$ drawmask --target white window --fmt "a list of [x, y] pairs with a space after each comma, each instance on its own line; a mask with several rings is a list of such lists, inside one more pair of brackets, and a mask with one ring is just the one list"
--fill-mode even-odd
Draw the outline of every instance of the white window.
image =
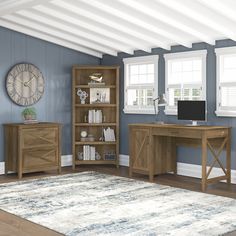
[[216, 93], [217, 97], [216, 104], [216, 112], [217, 116], [236, 116], [236, 47], [230, 47], [226, 48], [223, 48], [215, 49], [217, 57], [217, 76]]
[[165, 111], [166, 115], [177, 115], [177, 100], [206, 100], [206, 56], [207, 50], [199, 50], [201, 51], [196, 51], [176, 53], [165, 54], [165, 72], [166, 74], [165, 79], [165, 89], [167, 104]]
[[124, 65], [124, 76], [125, 80], [124, 87], [124, 113], [149, 114], [154, 114], [153, 99], [157, 97], [157, 91], [158, 87], [157, 83], [158, 79], [158, 56], [146, 56], [142, 57], [127, 58], [123, 59]]

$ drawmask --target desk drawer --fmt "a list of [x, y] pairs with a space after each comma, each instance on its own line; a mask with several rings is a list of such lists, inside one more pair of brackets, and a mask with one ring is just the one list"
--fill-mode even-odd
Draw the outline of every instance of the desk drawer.
[[57, 166], [58, 164], [58, 154], [57, 147], [53, 146], [49, 147], [40, 147], [40, 149], [38, 148], [26, 149], [22, 151], [22, 166], [23, 172], [27, 170], [31, 170], [31, 171], [35, 170], [37, 171], [42, 170], [45, 168], [43, 167]]
[[28, 148], [30, 148], [38, 146], [47, 145], [52, 145], [57, 143], [58, 131], [58, 129], [56, 128], [35, 128], [33, 129], [23, 129], [22, 132], [22, 144], [24, 148], [30, 147]]
[[194, 138], [201, 138], [201, 132], [200, 132], [197, 130], [180, 129], [170, 128], [163, 128], [159, 127], [161, 128], [156, 128], [152, 130], [152, 134], [154, 135], [163, 136], [177, 137]]

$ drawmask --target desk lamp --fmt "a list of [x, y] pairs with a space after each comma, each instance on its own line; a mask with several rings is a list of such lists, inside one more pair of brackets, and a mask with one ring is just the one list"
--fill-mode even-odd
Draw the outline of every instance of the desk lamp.
[[157, 114], [156, 101], [158, 101], [157, 104], [158, 107], [162, 106], [166, 106], [167, 103], [165, 98], [165, 94], [161, 94], [163, 95], [159, 95], [157, 98], [153, 99], [154, 110], [155, 112], [155, 116], [156, 120], [155, 118], [155, 123], [163, 124], [165, 122], [161, 121], [158, 121], [157, 118]]

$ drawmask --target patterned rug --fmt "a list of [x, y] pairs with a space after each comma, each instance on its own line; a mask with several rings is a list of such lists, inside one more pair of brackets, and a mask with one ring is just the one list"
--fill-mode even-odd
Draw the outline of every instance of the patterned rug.
[[64, 175], [34, 180], [30, 180], [4, 184], [0, 184], [0, 208], [14, 214], [69, 236], [82, 235], [160, 235], [189, 236], [202, 235], [213, 236], [236, 230], [236, 200], [228, 198], [201, 193], [134, 180], [126, 178], [108, 175], [95, 172], [83, 172], [83, 173]]

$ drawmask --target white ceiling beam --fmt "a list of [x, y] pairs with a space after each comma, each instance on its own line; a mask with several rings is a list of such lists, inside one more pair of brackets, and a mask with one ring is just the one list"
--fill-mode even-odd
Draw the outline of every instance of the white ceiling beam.
[[22, 25], [22, 26], [27, 27], [31, 29], [37, 29], [39, 32], [47, 34], [45, 35], [55, 36], [63, 40], [64, 39], [72, 43], [87, 47], [88, 48], [98, 51], [102, 53], [105, 53], [110, 55], [117, 56], [117, 52], [113, 50], [95, 43], [73, 36], [63, 32], [59, 30], [56, 30], [52, 28], [44, 26], [41, 24], [36, 23], [32, 21], [26, 20], [20, 17], [13, 15], [5, 15], [7, 16], [2, 16], [2, 18], [12, 22], [15, 23]]
[[78, 27], [74, 27], [63, 24], [55, 20], [50, 19], [49, 17], [45, 17], [41, 15], [40, 15], [33, 9], [29, 11], [31, 12], [24, 10], [20, 11], [15, 15], [17, 15], [32, 21], [35, 22], [57, 29], [70, 35], [73, 35], [79, 38], [81, 38], [81, 37], [90, 41], [97, 42], [102, 45], [106, 47], [108, 47], [116, 51], [122, 51], [129, 54], [133, 54], [133, 50], [128, 47], [127, 45], [123, 45], [114, 41], [110, 40], [107, 40], [106, 37], [103, 37], [96, 34], [89, 33], [79, 29]]
[[236, 13], [235, 15], [236, 8], [236, 4], [235, 0], [223, 0], [225, 1], [219, 0], [208, 0], [206, 1], [198, 0], [201, 4], [219, 13], [225, 17], [233, 20], [236, 21]]
[[135, 36], [136, 38], [140, 38], [144, 40], [150, 44], [150, 45], [163, 48], [169, 50], [170, 48], [169, 44], [163, 42], [156, 39], [152, 36], [146, 32], [147, 33], [140, 32], [140, 28], [133, 25], [128, 27], [128, 22], [125, 24], [120, 23], [115, 21], [112, 17], [104, 16], [100, 15], [98, 11], [94, 10], [89, 7], [85, 10], [85, 6], [81, 7], [81, 4], [78, 4], [78, 2], [68, 0], [65, 2], [61, 0], [56, 0], [51, 2], [56, 6], [59, 6], [77, 14], [82, 15], [95, 21], [99, 22], [100, 24], [109, 26], [114, 28], [124, 33]]
[[129, 1], [125, 0], [116, 1], [104, 0], [79, 0], [84, 3], [90, 5], [90, 7], [96, 7], [102, 15], [103, 12], [114, 15], [114, 16], [122, 19], [140, 27], [142, 31], [149, 31], [156, 34], [155, 37], [163, 37], [162, 41], [172, 40], [174, 44], [180, 44], [187, 47], [193, 47], [189, 40], [185, 40], [190, 36], [172, 27], [160, 22], [129, 7]]
[[13, 13], [20, 10], [30, 8], [34, 6], [43, 4], [48, 2], [51, 0], [10, 0], [6, 1], [0, 2], [0, 16], [7, 15], [11, 13]]
[[72, 12], [54, 5], [50, 6], [50, 5], [46, 6], [40, 6], [34, 7], [34, 10], [38, 11], [41, 15], [44, 15], [59, 22], [62, 22], [67, 24], [78, 28], [79, 29], [85, 30], [85, 31], [94, 33], [98, 35], [103, 35], [112, 40], [115, 42], [117, 41], [123, 44], [125, 44], [133, 49], [139, 49], [147, 52], [151, 52], [151, 48], [149, 47], [147, 42], [143, 41], [130, 35], [116, 30], [111, 27], [106, 25], [102, 25], [98, 23], [92, 19], [91, 20], [74, 12]]
[[61, 46], [85, 53], [99, 58], [102, 58], [102, 53], [74, 44], [69, 42], [65, 40], [62, 40], [58, 38], [44, 34], [44, 33], [37, 32], [37, 30], [33, 30], [26, 28], [28, 27], [23, 27], [19, 25], [16, 23], [9, 22], [5, 20], [1, 19], [0, 20], [0, 25], [7, 28], [11, 29], [15, 31], [23, 33], [27, 35], [47, 41]]
[[[230, 21], [227, 17], [227, 16], [226, 12], [222, 13], [225, 15], [218, 14], [215, 10], [221, 7], [226, 6], [226, 1], [221, 1], [220, 5], [215, 4], [218, 3], [214, 0], [214, 6], [210, 4], [213, 4], [213, 2], [208, 0], [198, 0], [193, 1], [185, 0], [177, 0], [179, 1], [171, 0], [159, 0], [158, 1], [167, 6], [174, 9], [174, 10], [184, 14], [185, 15], [196, 22], [197, 22], [201, 23], [203, 27], [207, 27], [208, 29], [212, 29], [215, 33], [215, 35], [219, 34], [219, 33], [224, 37], [230, 38], [234, 40], [236, 40], [235, 26], [235, 22]], [[235, 12], [234, 15], [235, 17]]]
[[170, 25], [175, 28], [185, 32], [195, 37], [196, 41], [201, 41], [206, 42], [210, 44], [214, 44], [215, 42], [214, 38], [210, 37], [208, 33], [208, 32], [201, 28], [201, 25], [182, 15], [172, 10], [153, 0], [148, 2], [141, 0], [129, 0], [130, 6], [131, 6], [135, 9], [141, 12], [165, 23], [166, 24]]

